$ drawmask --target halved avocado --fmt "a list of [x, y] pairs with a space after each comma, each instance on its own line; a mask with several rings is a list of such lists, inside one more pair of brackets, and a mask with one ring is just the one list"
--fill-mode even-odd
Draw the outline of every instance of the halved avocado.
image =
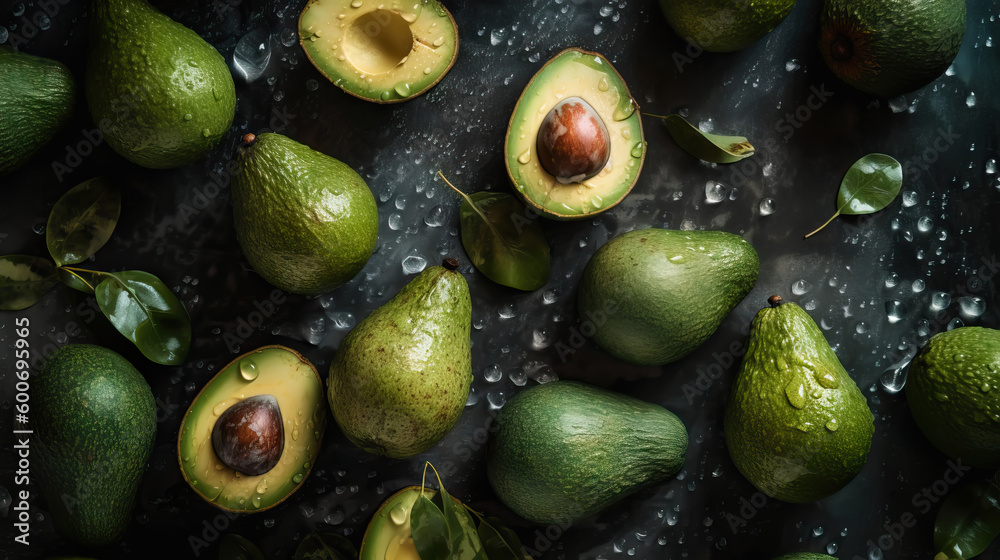
[[[196, 493], [211, 504], [228, 511], [251, 513], [265, 510], [280, 503], [297, 490], [308, 475], [317, 457], [326, 425], [326, 400], [321, 378], [313, 365], [295, 351], [282, 346], [266, 346], [237, 357], [207, 383], [191, 404], [182, 421], [178, 442], [178, 455], [183, 476]], [[242, 473], [224, 464], [213, 447], [213, 430], [218, 419], [236, 403], [261, 395], [269, 395], [277, 401], [283, 428], [283, 444], [277, 464], [267, 472], [254, 476]]]
[[[526, 86], [514, 109], [508, 128], [505, 144], [505, 162], [512, 184], [527, 204], [551, 218], [568, 220], [585, 218], [614, 207], [630, 192], [637, 180], [644, 161], [646, 149], [639, 110], [624, 81], [608, 60], [599, 54], [572, 47], [560, 53], [546, 63]], [[558, 103], [575, 97], [581, 99], [599, 116], [607, 132], [607, 162], [595, 176], [576, 181], [558, 180], [541, 162], [538, 155], [538, 134], [543, 122]]]
[[[384, 501], [374, 515], [367, 528], [361, 545], [358, 560], [420, 560], [411, 535], [410, 516], [414, 503], [421, 494], [421, 486], [409, 486], [394, 494]], [[463, 546], [453, 560], [472, 560], [475, 556], [475, 548]], [[422, 493], [441, 507], [440, 499], [435, 499], [437, 492], [429, 488], [424, 488]], [[462, 508], [461, 502], [452, 496], [451, 498]], [[470, 526], [466, 526], [467, 530], [475, 532]]]
[[395, 103], [418, 96], [439, 82], [452, 66], [458, 54], [458, 36], [456, 23], [450, 13], [436, 0], [310, 0], [300, 15], [299, 24], [300, 42], [307, 56], [322, 74], [349, 94], [378, 103]]

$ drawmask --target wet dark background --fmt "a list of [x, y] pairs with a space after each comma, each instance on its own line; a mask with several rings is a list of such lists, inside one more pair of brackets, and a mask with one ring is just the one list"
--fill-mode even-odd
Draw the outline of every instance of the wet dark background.
[[[422, 97], [391, 107], [366, 103], [341, 92], [313, 68], [296, 42], [297, 17], [304, 3], [169, 0], [156, 5], [215, 44], [233, 68], [239, 97], [234, 128], [219, 147], [194, 165], [166, 172], [137, 168], [87, 136], [94, 127], [81, 96], [74, 119], [26, 168], [0, 179], [0, 254], [45, 254], [44, 227], [50, 208], [66, 189], [102, 173], [124, 183], [122, 216], [112, 239], [87, 265], [100, 270], [144, 269], [173, 287], [193, 318], [191, 355], [181, 368], [153, 365], [112, 329], [87, 296], [61, 286], [24, 313], [0, 313], [0, 516], [10, 528], [14, 463], [11, 451], [14, 319], [27, 317], [37, 359], [66, 343], [95, 342], [119, 351], [143, 372], [158, 400], [159, 432], [131, 525], [122, 543], [86, 554], [104, 558], [216, 556], [219, 526], [257, 542], [268, 558], [290, 558], [299, 541], [312, 530], [337, 531], [359, 544], [371, 513], [396, 489], [418, 481], [423, 460], [434, 461], [451, 492], [479, 510], [502, 516], [542, 558], [768, 558], [789, 551], [830, 552], [841, 558], [928, 558], [936, 505], [920, 493], [948, 490], [949, 462], [919, 434], [892, 371], [933, 333], [961, 324], [999, 327], [996, 273], [1000, 236], [992, 220], [1000, 209], [997, 97], [998, 1], [970, 2], [966, 42], [948, 74], [915, 93], [891, 100], [871, 98], [840, 83], [825, 67], [816, 47], [819, 0], [801, 0], [779, 29], [746, 50], [730, 54], [697, 53], [672, 33], [653, 0], [444, 0], [460, 26], [460, 58], [442, 82]], [[473, 294], [474, 391], [459, 425], [430, 452], [402, 462], [357, 451], [331, 423], [315, 471], [295, 496], [273, 510], [232, 520], [197, 498], [180, 477], [175, 448], [180, 419], [199, 388], [238, 354], [266, 344], [285, 344], [304, 353], [322, 372], [348, 329], [389, 298], [422, 268], [447, 256], [459, 257]], [[680, 151], [657, 120], [645, 118], [648, 157], [638, 184], [625, 202], [591, 220], [542, 223], [553, 251], [552, 279], [541, 291], [524, 293], [494, 285], [472, 269], [458, 239], [458, 200], [434, 175], [439, 169], [465, 191], [509, 189], [502, 156], [507, 121], [522, 87], [547, 59], [570, 45], [600, 51], [615, 64], [645, 112], [681, 112], [708, 131], [747, 135], [759, 150], [753, 158], [733, 166], [709, 166]], [[877, 420], [874, 446], [865, 470], [839, 494], [815, 503], [796, 506], [762, 498], [729, 461], [721, 428], [723, 407], [749, 320], [776, 292], [808, 309], [866, 395]], [[484, 453], [490, 418], [516, 391], [553, 378], [580, 379], [659, 403], [681, 416], [692, 435], [685, 468], [676, 478], [647, 489], [567, 530], [524, 523], [498, 503], [485, 480]], [[575, 291], [581, 269], [599, 246], [624, 231], [649, 226], [685, 229], [720, 229], [744, 235], [761, 254], [759, 284], [701, 349], [680, 362], [659, 369], [620, 364], [588, 343], [577, 349]], [[362, 173], [380, 203], [380, 246], [362, 273], [346, 286], [314, 299], [277, 292], [249, 269], [234, 239], [226, 167], [242, 134], [273, 129], [344, 161]], [[1, 2], [0, 19], [9, 45], [66, 62], [82, 84], [87, 38], [86, 2]], [[801, 237], [831, 216], [840, 179], [854, 160], [870, 152], [888, 153], [906, 165], [902, 194], [888, 209], [869, 217], [839, 219], [807, 242]], [[26, 550], [2, 530], [0, 559], [76, 552], [59, 541], [34, 491], [31, 546]], [[913, 528], [897, 525], [908, 514], [916, 520]], [[209, 546], [194, 551], [191, 539], [203, 539]]]

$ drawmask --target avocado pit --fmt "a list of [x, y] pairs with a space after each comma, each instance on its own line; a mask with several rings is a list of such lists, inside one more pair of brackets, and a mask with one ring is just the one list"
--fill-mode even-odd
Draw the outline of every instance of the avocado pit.
[[277, 399], [271, 395], [257, 395], [243, 400], [227, 408], [216, 421], [212, 433], [212, 444], [217, 457], [224, 465], [248, 476], [258, 476], [266, 473], [277, 465], [284, 447], [284, 431], [280, 408]]
[[607, 165], [610, 155], [610, 136], [604, 122], [594, 108], [580, 97], [569, 97], [556, 104], [543, 119], [537, 135], [536, 146], [539, 161], [545, 170], [555, 177], [558, 182], [564, 184], [576, 183], [590, 178], [598, 174]]

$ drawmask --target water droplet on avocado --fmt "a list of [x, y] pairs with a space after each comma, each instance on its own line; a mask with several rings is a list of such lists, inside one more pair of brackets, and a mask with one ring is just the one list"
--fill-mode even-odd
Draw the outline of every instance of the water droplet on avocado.
[[812, 424], [808, 422], [803, 422], [803, 423], [796, 426], [797, 427], [795, 428], [804, 433], [807, 433], [811, 430]]
[[821, 386], [827, 389], [836, 389], [840, 386], [838, 382], [831, 372], [825, 370], [821, 375], [817, 376], [817, 380]]
[[398, 504], [390, 511], [389, 515], [393, 523], [397, 525], [403, 525], [407, 521], [408, 517], [408, 513], [406, 507], [402, 504]]
[[530, 148], [521, 153], [518, 157], [518, 162], [522, 164], [526, 164], [529, 163], [530, 159]]
[[837, 419], [831, 418], [825, 425], [826, 429], [832, 432], [838, 431], [839, 427], [839, 423]]
[[292, 433], [292, 437], [293, 441], [297, 441], [299, 437], [299, 430], [297, 429], [293, 429]]
[[188, 121], [192, 120], [193, 119], [193, 115], [189, 113], [188, 113], [183, 116], [183, 120]]
[[256, 489], [257, 494], [263, 494], [266, 492], [267, 488], [267, 482], [266, 478], [264, 478], [257, 484]]
[[612, 116], [613, 121], [618, 122], [625, 120], [635, 113], [636, 107], [634, 102], [631, 98], [627, 98], [617, 106]]
[[672, 257], [671, 256], [668, 260], [672, 263], [677, 264], [681, 264], [685, 262], [685, 259], [683, 255], [677, 255]]
[[311, 467], [311, 463], [309, 462], [305, 462], [303, 465], [303, 469], [307, 470]]
[[645, 149], [645, 142], [637, 142], [633, 147], [631, 151], [631, 156], [635, 158], [640, 158], [643, 156]]
[[251, 502], [254, 508], [260, 508], [262, 504], [262, 496], [258, 494], [257, 494], [252, 497]]
[[212, 136], [210, 129], [206, 128], [202, 130], [202, 133], [203, 137], [208, 138]]
[[299, 473], [295, 475], [292, 478], [293, 483], [297, 484], [301, 483], [305, 476], [301, 473]]
[[965, 354], [957, 353], [953, 355], [953, 360], [957, 363], [963, 362], [966, 358]]
[[363, 0], [353, 0], [351, 4], [352, 9], [353, 8], [360, 8], [363, 4]]
[[943, 393], [935, 393], [935, 399], [939, 401], [944, 402], [948, 401], [949, 399], [948, 395]]
[[242, 378], [247, 381], [253, 381], [258, 378], [259, 373], [256, 362], [251, 358], [245, 358], [240, 361], [239, 367]]
[[220, 416], [229, 407], [229, 403], [226, 401], [222, 401], [216, 405], [213, 409], [213, 415]]
[[608, 81], [607, 78], [602, 76], [598, 84], [598, 87], [599, 91], [604, 92], [608, 91], [610, 86]]
[[985, 382], [981, 385], [980, 390], [984, 393], [986, 393], [990, 391], [991, 387], [988, 382]]
[[[411, 13], [402, 13], [401, 16], [403, 20], [409, 23], [413, 23], [417, 18], [417, 14]], [[441, 46], [439, 45], [434, 45], [437, 46]], [[443, 44], [443, 40], [442, 38], [442, 42]]]
[[806, 403], [806, 393], [805, 386], [802, 381], [796, 378], [792, 378], [785, 388], [786, 397], [792, 406], [797, 409], [803, 409]]
[[444, 37], [440, 37], [433, 41], [432, 45], [435, 47], [439, 47], [443, 45], [444, 43]]
[[394, 85], [394, 91], [402, 97], [407, 97], [411, 94], [410, 85], [404, 82]]

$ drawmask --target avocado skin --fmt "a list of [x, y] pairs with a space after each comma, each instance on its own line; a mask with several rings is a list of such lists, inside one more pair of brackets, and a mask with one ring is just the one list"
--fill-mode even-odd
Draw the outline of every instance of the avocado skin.
[[708, 52], [731, 52], [744, 48], [767, 34], [785, 19], [795, 5], [795, 0], [772, 0], [749, 2], [742, 0], [658, 0], [667, 21], [679, 36], [690, 43]]
[[459, 272], [435, 265], [424, 270], [395, 296], [364, 319], [345, 338], [329, 366], [328, 399], [334, 417], [344, 434], [357, 446], [369, 452], [396, 458], [406, 458], [425, 451], [447, 434], [458, 421], [464, 411], [472, 382], [471, 355], [471, 298], [467, 282]]
[[345, 284], [361, 271], [375, 249], [378, 235], [378, 209], [373, 195], [364, 180], [346, 164], [279, 134], [266, 133], [256, 136], [249, 147], [241, 148], [237, 157], [239, 169], [233, 180], [232, 197], [237, 238], [251, 266], [266, 280], [280, 289], [299, 294], [318, 295]]
[[[767, 495], [787, 502], [802, 503], [818, 500], [833, 494], [854, 479], [866, 463], [874, 432], [874, 417], [863, 394], [840, 363], [818, 326], [804, 310], [793, 302], [761, 309], [752, 321], [745, 356], [729, 396], [724, 419], [724, 430], [730, 455], [738, 469], [751, 483]], [[792, 405], [789, 395], [801, 395], [801, 408]], [[827, 427], [831, 420], [836, 420], [835, 429]]]
[[679, 418], [663, 407], [624, 395], [572, 381], [557, 381], [536, 386], [515, 395], [501, 410], [496, 421], [496, 430], [490, 440], [487, 461], [488, 480], [501, 501], [523, 518], [541, 524], [555, 523], [568, 525], [603, 510], [628, 495], [676, 474], [683, 466], [688, 445], [687, 430]]
[[75, 99], [76, 84], [67, 66], [54, 60], [16, 52], [6, 47], [0, 47], [0, 176], [20, 167], [39, 149], [48, 143], [72, 115]]
[[[972, 466], [993, 469], [1000, 468], [1000, 331], [982, 327], [963, 327], [934, 335], [911, 362], [906, 391], [907, 400], [916, 423], [934, 446], [946, 454]], [[986, 384], [991, 389], [985, 392], [981, 389]]]
[[93, 120], [104, 133], [104, 138], [117, 153], [135, 164], [152, 169], [168, 169], [191, 163], [216, 146], [231, 126], [235, 113], [235, 85], [226, 63], [220, 53], [197, 34], [158, 11], [145, 0], [94, 0], [91, 8], [90, 43], [85, 84], [88, 104]]
[[137, 490], [152, 451], [156, 430], [156, 409], [151, 389], [142, 376], [124, 357], [104, 347], [71, 343], [50, 355], [32, 386], [32, 454], [41, 490], [58, 533], [66, 539], [82, 545], [95, 546], [110, 544], [119, 539], [128, 526]]
[[759, 272], [759, 257], [750, 243], [735, 234], [716, 231], [680, 231], [650, 228], [626, 233], [610, 241], [595, 253], [584, 270], [578, 297], [579, 317], [595, 326], [594, 341], [603, 349], [618, 358], [637, 365], [663, 365], [678, 360], [693, 351], [712, 335], [725, 317], [754, 288]]
[[[826, 63], [840, 79], [862, 92], [881, 97], [893, 97], [919, 89], [936, 79], [948, 68], [960, 49], [966, 28], [966, 0], [825, 0], [821, 14], [819, 47]], [[834, 50], [839, 38], [849, 38], [852, 52], [846, 60], [837, 58]]]

